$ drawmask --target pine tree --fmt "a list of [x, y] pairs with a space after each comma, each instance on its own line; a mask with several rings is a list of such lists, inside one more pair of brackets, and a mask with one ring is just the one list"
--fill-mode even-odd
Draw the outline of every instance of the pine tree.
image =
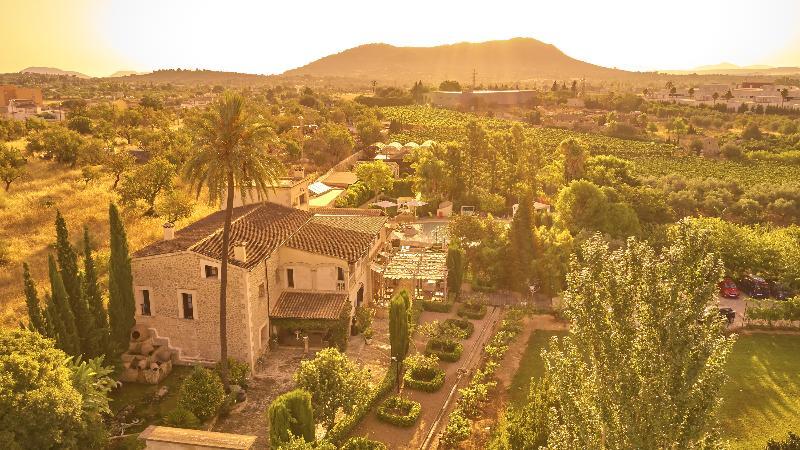
[[90, 244], [90, 240], [88, 228], [84, 226], [84, 267], [82, 292], [88, 306], [90, 315], [93, 321], [93, 330], [91, 343], [90, 356], [98, 356], [105, 353], [108, 347], [108, 338], [109, 334], [107, 313], [104, 305]]
[[57, 241], [56, 245], [58, 265], [65, 289], [67, 293], [69, 304], [74, 317], [81, 348], [81, 353], [88, 354], [94, 354], [93, 347], [94, 320], [90, 313], [81, 288], [82, 281], [78, 266], [78, 257], [70, 242], [66, 222], [58, 210], [55, 223]]
[[35, 284], [31, 277], [29, 267], [27, 263], [23, 263], [23, 271], [24, 289], [29, 320], [28, 330], [35, 331], [44, 336], [49, 337], [45, 319], [40, 304]]
[[51, 313], [52, 317], [58, 317], [62, 325], [59, 330], [59, 333], [57, 341], [58, 347], [68, 354], [76, 356], [81, 355], [81, 347], [74, 316], [69, 304], [68, 295], [60, 273], [57, 268], [55, 260], [52, 255], [48, 256], [49, 273], [51, 285], [52, 301], [55, 308]]
[[110, 236], [111, 243], [109, 269], [109, 295], [108, 312], [110, 328], [110, 342], [118, 349], [124, 348], [128, 345], [130, 329], [135, 325], [135, 306], [132, 283], [131, 265], [125, 229], [116, 206], [112, 203], [109, 208]]

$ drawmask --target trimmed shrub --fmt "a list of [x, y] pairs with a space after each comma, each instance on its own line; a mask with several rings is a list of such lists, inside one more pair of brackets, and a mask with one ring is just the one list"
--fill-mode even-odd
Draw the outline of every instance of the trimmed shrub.
[[452, 318], [444, 321], [441, 325], [444, 328], [449, 328], [453, 330], [456, 330], [454, 334], [456, 334], [462, 339], [467, 339], [473, 334], [474, 330], [474, 324], [468, 320], [464, 319], [458, 319]]
[[428, 392], [434, 392], [440, 389], [444, 383], [445, 377], [445, 372], [438, 366], [438, 358], [435, 356], [427, 356], [420, 354], [416, 354], [406, 359], [406, 371], [404, 377], [404, 381], [405, 385], [413, 389]]
[[218, 375], [210, 370], [196, 365], [193, 372], [185, 379], [181, 385], [178, 396], [178, 404], [182, 407], [192, 412], [199, 420], [204, 421], [216, 415], [224, 400], [225, 395], [223, 385]]
[[422, 300], [422, 306], [423, 310], [427, 311], [440, 312], [445, 313], [450, 311], [452, 307], [452, 302], [446, 301], [426, 300]]
[[393, 396], [386, 399], [378, 408], [377, 415], [380, 420], [393, 425], [403, 427], [409, 427], [413, 425], [419, 417], [421, 410], [421, 406], [419, 402], [397, 396]]
[[315, 426], [311, 401], [311, 394], [301, 389], [295, 389], [278, 397], [270, 404], [267, 414], [267, 419], [270, 426], [270, 443], [273, 448], [277, 448], [290, 441], [292, 437], [300, 437], [309, 442], [314, 440], [314, 430]]
[[472, 303], [468, 302], [461, 305], [458, 311], [458, 316], [475, 320], [479, 320], [486, 316], [487, 308], [485, 304], [479, 303]]
[[344, 445], [339, 448], [342, 450], [388, 450], [388, 447], [384, 443], [363, 437], [353, 437], [348, 440]]
[[449, 362], [455, 362], [459, 360], [463, 351], [463, 345], [455, 340], [440, 338], [432, 338], [427, 342], [425, 350], [425, 355], [436, 355], [441, 360]]
[[[247, 363], [236, 360], [232, 358], [228, 358], [228, 370], [229, 384], [238, 385], [243, 388], [247, 387], [250, 376], [250, 367]], [[217, 363], [216, 370], [219, 374], [221, 363]]]
[[440, 439], [441, 443], [448, 447], [451, 447], [465, 440], [470, 436], [471, 430], [471, 421], [465, 417], [461, 409], [456, 408], [450, 415], [449, 421], [445, 429], [442, 433]]
[[167, 414], [163, 419], [164, 424], [171, 427], [195, 429], [200, 428], [200, 420], [190, 411], [182, 406], [178, 406], [167, 413]]

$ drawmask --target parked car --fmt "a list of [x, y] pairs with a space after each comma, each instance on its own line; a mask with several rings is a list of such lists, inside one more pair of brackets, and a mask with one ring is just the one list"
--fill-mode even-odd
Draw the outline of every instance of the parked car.
[[728, 324], [733, 324], [736, 314], [734, 310], [732, 308], [728, 307], [720, 307], [718, 310], [720, 315], [726, 319]]
[[741, 290], [749, 296], [753, 298], [763, 299], [768, 297], [770, 292], [769, 286], [763, 278], [753, 275], [747, 275], [739, 281], [738, 285]]
[[769, 288], [769, 295], [773, 298], [779, 300], [785, 300], [789, 298], [793, 295], [791, 291], [787, 285], [783, 283], [773, 280], [766, 280]]
[[724, 278], [719, 284], [719, 293], [722, 297], [727, 298], [738, 298], [740, 294], [739, 290], [736, 284], [733, 280], [729, 278]]

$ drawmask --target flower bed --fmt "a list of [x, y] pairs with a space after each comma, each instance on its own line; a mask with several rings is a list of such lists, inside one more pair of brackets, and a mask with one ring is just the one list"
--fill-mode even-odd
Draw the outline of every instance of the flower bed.
[[398, 426], [405, 427], [409, 427], [413, 425], [419, 417], [421, 410], [421, 406], [419, 402], [397, 396], [393, 396], [386, 399], [378, 408], [377, 415], [380, 420]]
[[443, 327], [449, 327], [458, 330], [459, 338], [464, 339], [468, 339], [473, 333], [475, 328], [473, 323], [468, 320], [464, 319], [453, 319], [446, 319], [442, 324]]
[[416, 354], [407, 358], [405, 362], [406, 370], [404, 377], [404, 384], [413, 389], [428, 392], [434, 392], [440, 389], [444, 383], [445, 377], [445, 372], [438, 366], [438, 358], [435, 356], [425, 356], [421, 354]]
[[462, 317], [475, 320], [479, 320], [485, 317], [487, 312], [487, 308], [485, 304], [477, 303], [463, 303], [459, 309], [457, 314]]
[[446, 313], [450, 311], [452, 307], [453, 303], [448, 301], [424, 300], [423, 299], [422, 304], [423, 310], [427, 311], [440, 312]]
[[455, 362], [459, 360], [463, 351], [463, 345], [457, 341], [450, 339], [434, 338], [429, 340], [426, 345], [425, 354], [428, 355], [436, 355], [441, 360], [449, 362]]

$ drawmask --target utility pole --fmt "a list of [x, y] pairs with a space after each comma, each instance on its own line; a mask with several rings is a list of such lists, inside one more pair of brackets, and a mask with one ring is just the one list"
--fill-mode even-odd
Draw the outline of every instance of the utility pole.
[[585, 77], [582, 77], [582, 81], [581, 94], [582, 97], [585, 97]]
[[473, 83], [472, 84], [473, 88], [473, 92], [476, 88], [476, 71], [477, 70], [473, 69], [472, 78]]

